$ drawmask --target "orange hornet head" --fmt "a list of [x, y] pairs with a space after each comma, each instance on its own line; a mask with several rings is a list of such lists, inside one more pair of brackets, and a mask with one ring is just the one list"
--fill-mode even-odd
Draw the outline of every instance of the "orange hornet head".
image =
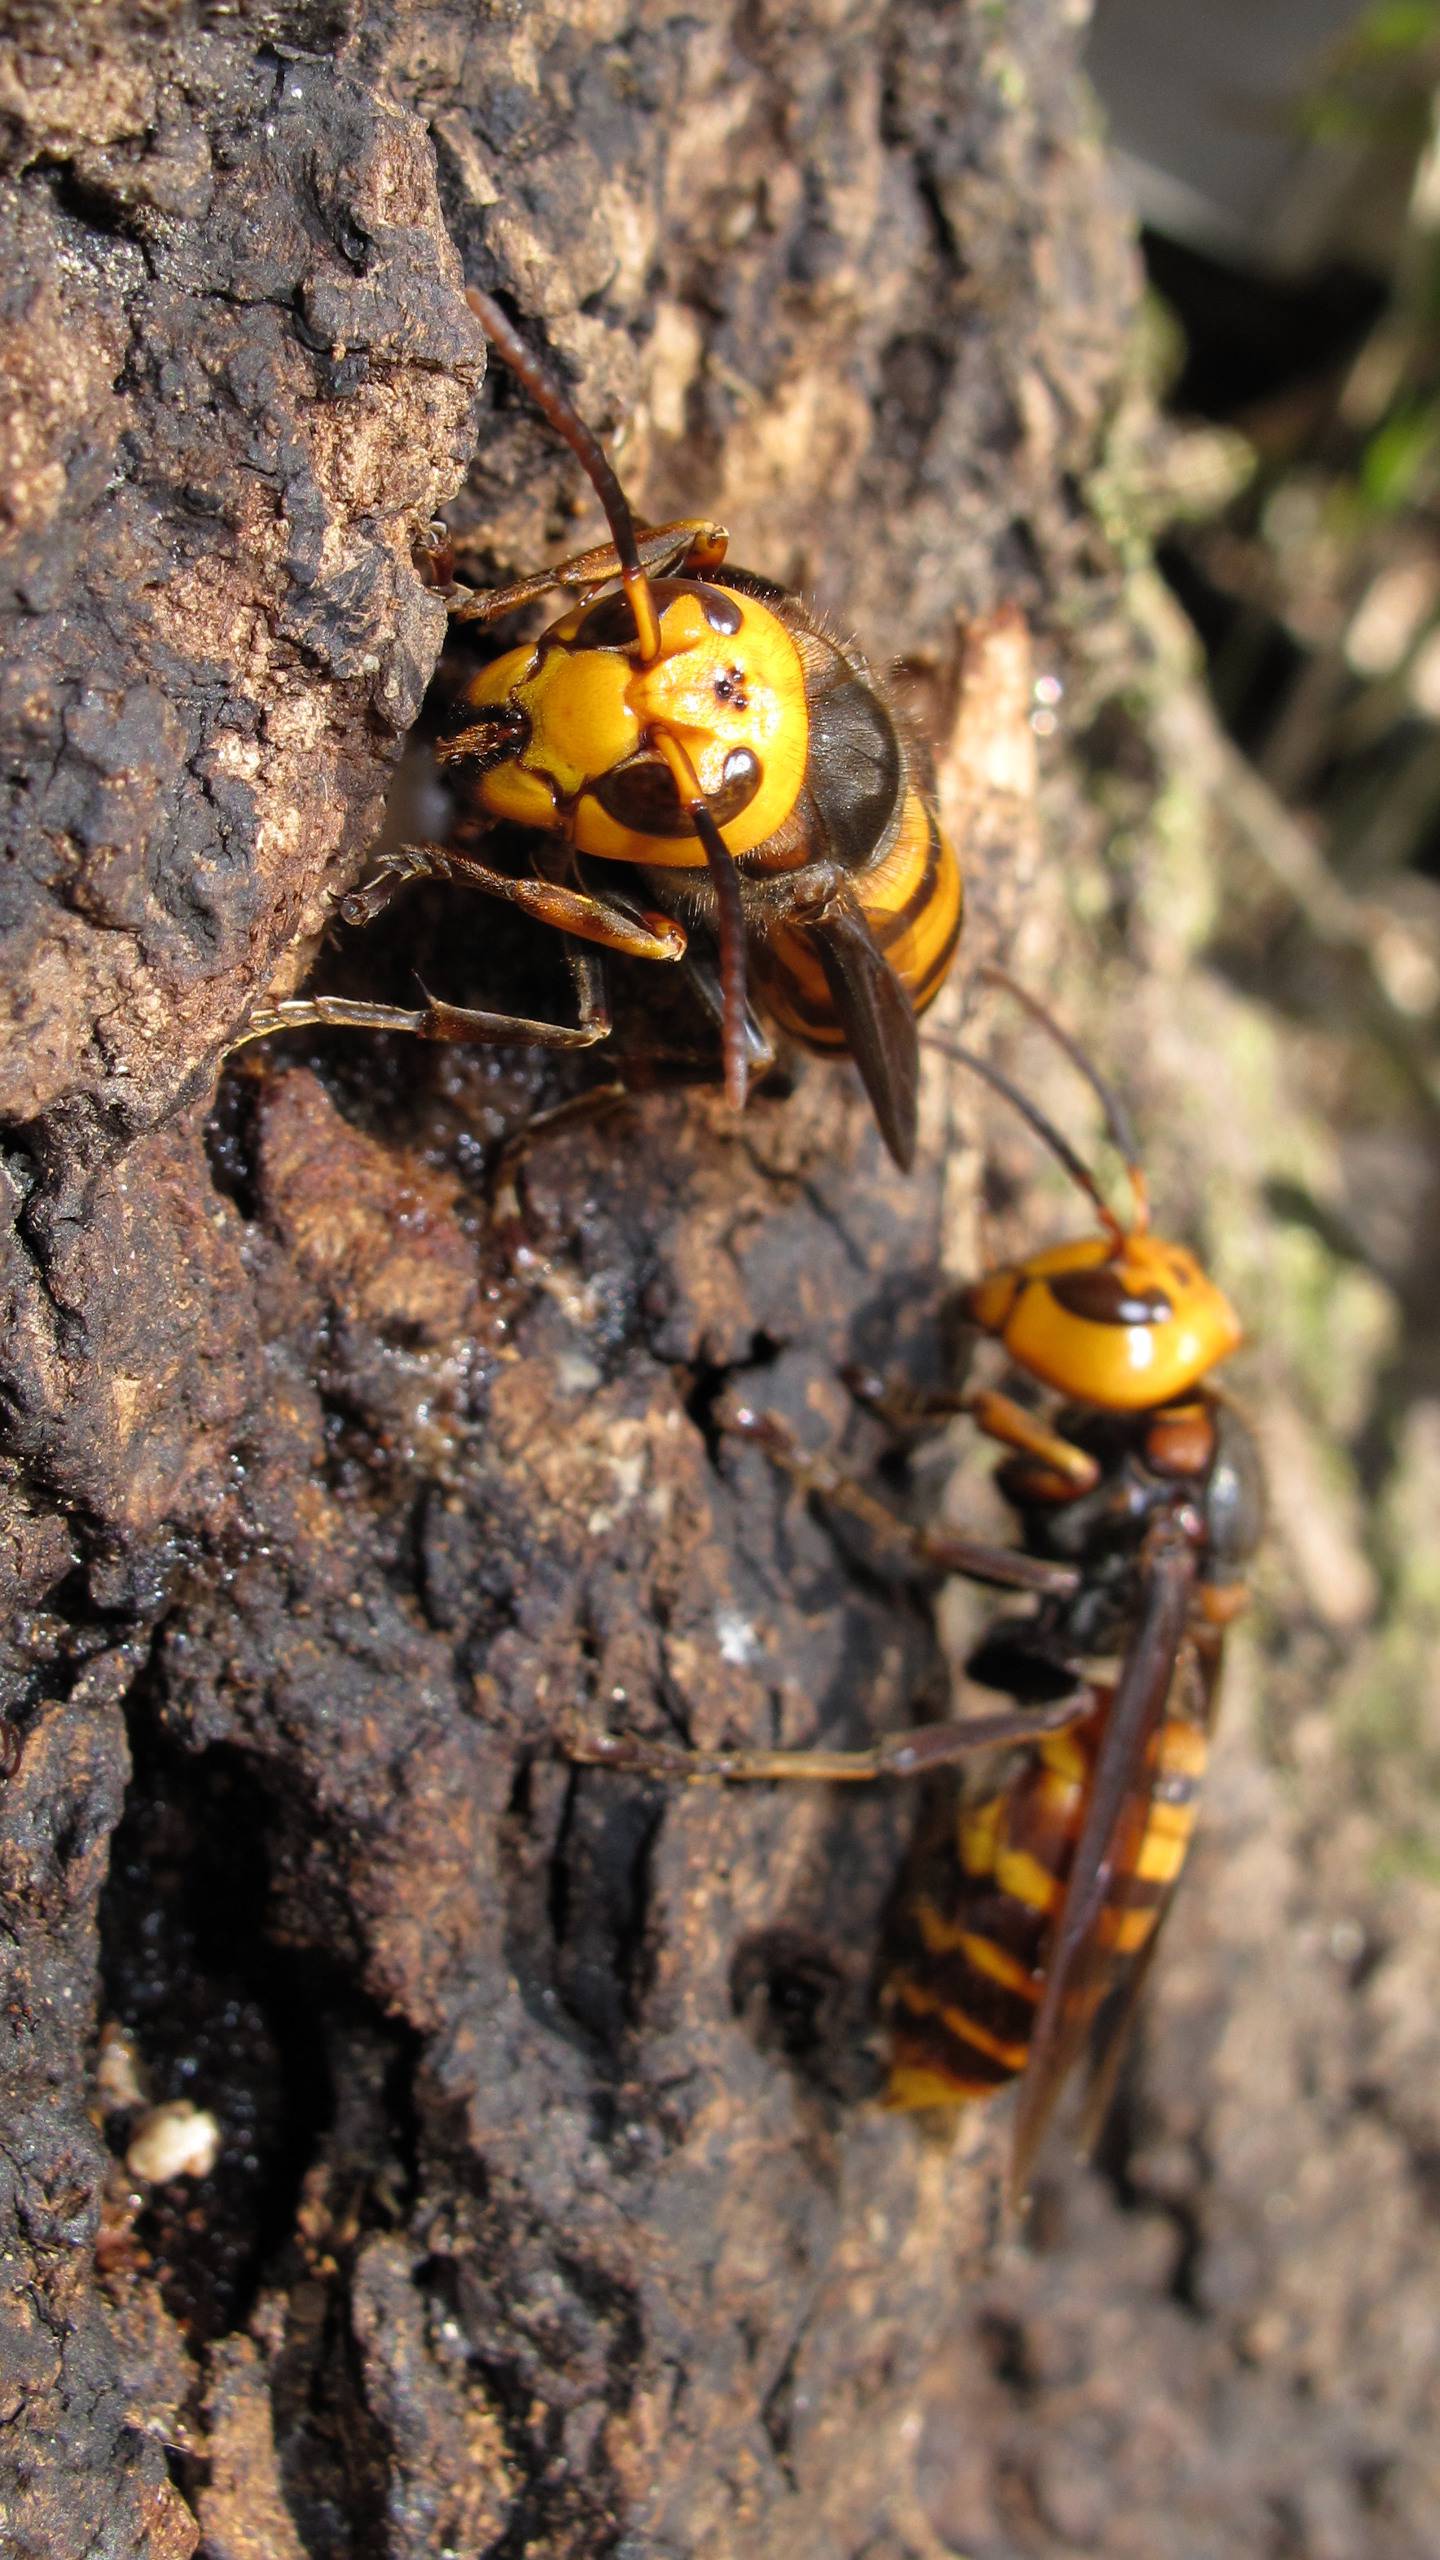
[[1188, 1249], [1143, 1231], [1112, 1238], [1096, 1236], [1050, 1249], [990, 1273], [964, 1293], [963, 1306], [970, 1321], [999, 1340], [1017, 1366], [1074, 1400], [1115, 1411], [1142, 1411], [1187, 1393], [1240, 1343], [1243, 1329], [1229, 1303]]
[[581, 853], [661, 867], [704, 868], [704, 853], [681, 819], [673, 782], [651, 747], [652, 733], [663, 730], [683, 745], [731, 854], [742, 855], [780, 828], [796, 804], [805, 776], [810, 737], [803, 671], [796, 643], [784, 624], [762, 601], [703, 581], [656, 578], [649, 583], [658, 619], [659, 651], [652, 663], [638, 663], [630, 603], [618, 588], [568, 611], [541, 636], [482, 668], [465, 688], [465, 706], [481, 714], [503, 706], [524, 716], [523, 744], [476, 778], [476, 796], [492, 816], [566, 833]]

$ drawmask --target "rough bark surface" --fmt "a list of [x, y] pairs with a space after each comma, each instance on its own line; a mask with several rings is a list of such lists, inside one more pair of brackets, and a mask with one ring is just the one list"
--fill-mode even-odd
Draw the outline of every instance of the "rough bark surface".
[[[0, 1795], [5, 1961], [0, 2526], [17, 2560], [435, 2560], [435, 2554], [894, 2555], [1263, 2550], [1325, 2560], [1418, 2554], [1421, 2312], [1408, 2206], [1365, 2240], [1376, 2314], [1337, 2456], [1334, 2412], [1357, 2302], [1295, 2275], [1245, 2144], [1313, 2145], [1306, 2229], [1421, 2139], [1355, 2115], [1335, 2161], [1300, 2047], [1337, 2039], [1343, 1986], [1322, 1973], [1279, 2083], [1246, 2048], [1257, 1896], [1191, 1921], [1157, 2054], [1158, 2167], [1056, 2187], [1033, 2255], [992, 2259], [997, 2129], [942, 2143], [876, 2109], [868, 1998], [882, 1912], [914, 1813], [894, 1795], [661, 1793], [569, 1767], [554, 1744], [577, 1725], [798, 1741], [899, 1725], [945, 1688], [930, 1609], [725, 1433], [742, 1394], [875, 1461], [836, 1375], [847, 1357], [935, 1367], [942, 1263], [971, 1247], [973, 1097], [928, 1090], [917, 1177], [894, 1174], [848, 1075], [811, 1066], [733, 1125], [711, 1091], [654, 1089], [506, 1155], [503, 1142], [579, 1080], [532, 1058], [327, 1038], [218, 1059], [258, 994], [317, 983], [553, 1009], [565, 994], [541, 935], [430, 892], [345, 951], [316, 936], [364, 862], [443, 636], [413, 545], [480, 452], [455, 518], [509, 575], [591, 534], [568, 462], [502, 383], [491, 407], [462, 273], [503, 288], [568, 366], [646, 513], [715, 512], [744, 559], [804, 589], [913, 672], [972, 872], [974, 954], [1011, 929], [1033, 869], [1012, 679], [977, 730], [961, 682], [965, 622], [1018, 602], [1052, 663], [1117, 696], [1134, 657], [1119, 557], [1088, 493], [1116, 401], [1135, 278], [1078, 84], [1073, 10], [863, 5], [672, 14], [615, 0], [494, 12], [432, 8], [38, 12], [4, 55], [5, 944], [4, 1669], [20, 1764]], [[145, 2185], [124, 2158], [149, 2103], [179, 2097], [218, 2123], [213, 2172]], [[1285, 1898], [1271, 1781], [1242, 1758], [1220, 1798], [1266, 1892]], [[1052, 835], [1096, 876], [1100, 827], [1061, 780]], [[1157, 1040], [1185, 949], [1139, 938]], [[630, 974], [618, 1045], [642, 1046], [655, 972]], [[1053, 869], [1028, 932], [1049, 967], [1065, 902]]]

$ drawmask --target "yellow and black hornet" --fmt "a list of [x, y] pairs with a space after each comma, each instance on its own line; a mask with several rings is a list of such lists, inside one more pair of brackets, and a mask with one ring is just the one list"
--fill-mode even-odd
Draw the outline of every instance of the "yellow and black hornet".
[[[1150, 1232], [1144, 1180], [1124, 1113], [1089, 1061], [1034, 1000], [1011, 988], [1089, 1078], [1127, 1167], [1134, 1202], [1128, 1222], [1113, 1214], [1086, 1165], [1030, 1101], [974, 1053], [937, 1041], [1007, 1096], [1093, 1202], [1101, 1230], [989, 1271], [963, 1295], [968, 1320], [1009, 1355], [1016, 1393], [986, 1387], [903, 1405], [906, 1419], [962, 1410], [1009, 1452], [998, 1479], [1017, 1516], [1021, 1546], [992, 1548], [946, 1532], [910, 1532], [828, 1464], [801, 1456], [778, 1421], [746, 1414], [738, 1418], [806, 1488], [905, 1541], [928, 1567], [1030, 1592], [1028, 1608], [997, 1621], [965, 1666], [971, 1678], [1015, 1703], [889, 1737], [869, 1750], [687, 1752], [620, 1737], [589, 1737], [573, 1755], [614, 1768], [690, 1778], [850, 1780], [922, 1776], [993, 1745], [1023, 1746], [1008, 1781], [950, 1815], [900, 1904], [884, 2004], [890, 2038], [889, 2101], [911, 2108], [981, 2099], [1019, 2078], [1010, 2190], [1021, 2196], [1070, 2069], [1089, 2053], [1088, 2140], [1103, 2120], [1122, 2043], [1187, 1853], [1215, 1706], [1225, 1630], [1246, 1600], [1246, 1572], [1261, 1532], [1264, 1490], [1254, 1435], [1208, 1380], [1242, 1338], [1237, 1316], [1190, 1250]], [[883, 1407], [895, 1401], [868, 1381], [861, 1390]]]
[[[489, 624], [557, 587], [575, 600], [538, 638], [507, 651], [463, 683], [454, 728], [437, 750], [455, 772], [461, 806], [456, 844], [408, 843], [385, 856], [378, 877], [340, 904], [347, 923], [373, 921], [404, 882], [426, 877], [455, 881], [505, 900], [565, 934], [579, 1016], [568, 1026], [428, 1001], [412, 1009], [322, 996], [281, 1002], [252, 1014], [242, 1036], [316, 1024], [406, 1031], [426, 1038], [583, 1049], [608, 1036], [611, 1018], [598, 951], [685, 964], [721, 1031], [726, 1090], [735, 1106], [774, 1053], [746, 1003], [749, 984], [774, 1025], [811, 1048], [854, 1058], [892, 1155], [903, 1168], [913, 1161], [918, 1065], [916, 1018], [936, 995], [957, 943], [963, 903], [959, 862], [940, 828], [924, 753], [904, 732], [857, 650], [833, 637], [792, 593], [726, 562], [726, 529], [703, 519], [639, 527], [607, 457], [551, 372], [487, 293], [466, 296], [491, 341], [588, 474], [608, 520], [612, 541], [492, 593], [449, 584], [445, 597], [455, 620]], [[468, 848], [500, 821], [534, 830], [527, 871], [511, 877]]]

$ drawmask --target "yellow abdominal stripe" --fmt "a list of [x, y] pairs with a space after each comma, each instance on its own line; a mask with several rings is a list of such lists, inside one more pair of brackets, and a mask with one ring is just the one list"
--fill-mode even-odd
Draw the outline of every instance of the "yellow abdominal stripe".
[[1172, 1883], [1183, 1865], [1194, 1828], [1194, 1813], [1192, 1807], [1154, 1804], [1151, 1808], [1133, 1871], [1136, 1877], [1147, 1882]]
[[813, 945], [800, 933], [777, 925], [769, 932], [762, 952], [756, 954], [756, 977], [763, 986], [766, 1009], [780, 1027], [814, 1049], [841, 1052], [847, 1048], [846, 1033], [836, 1014], [827, 979]]
[[[853, 875], [849, 889], [887, 965], [904, 984], [917, 1011], [925, 1009], [943, 981], [958, 933], [963, 909], [963, 886], [959, 864], [927, 802], [912, 788], [905, 793], [896, 838], [879, 862]], [[764, 980], [767, 1007], [780, 1025], [815, 1048], [842, 1050], [848, 1045], [818, 952], [803, 932], [780, 927], [770, 934]]]
[[906, 2060], [893, 2065], [888, 2076], [884, 2104], [895, 2111], [948, 2107], [987, 2099], [995, 2095], [995, 2083], [989, 2079], [967, 2080], [952, 2076], [934, 2067]]
[[896, 839], [882, 861], [863, 875], [863, 912], [890, 966], [906, 986], [920, 1011], [938, 990], [961, 926], [963, 889], [960, 866], [928, 803], [912, 788], [906, 792]]
[[993, 1875], [1000, 1848], [1007, 1803], [1004, 1795], [995, 1795], [962, 1812], [958, 1828], [957, 1847], [961, 1865], [967, 1874], [976, 1879], [983, 1879]]
[[1160, 1770], [1167, 1776], [1187, 1777], [1197, 1781], [1204, 1775], [1208, 1753], [1207, 1738], [1198, 1726], [1173, 1717], [1163, 1730], [1158, 1758]]
[[1076, 1730], [1072, 1728], [1045, 1737], [1039, 1747], [1039, 1757], [1046, 1771], [1068, 1788], [1078, 1790], [1088, 1779], [1090, 1768], [1090, 1755]]
[[[1028, 2035], [1015, 2036], [1015, 2013], [998, 2008], [1011, 2034], [982, 2022], [996, 2000], [985, 1985], [1034, 2011], [1042, 1998], [1044, 1974], [1005, 1943], [979, 1927], [973, 1894], [959, 1906], [921, 1893], [912, 1900], [907, 1917], [917, 1940], [911, 1972], [899, 1969], [890, 1989], [892, 2053], [886, 2103], [897, 2109], [984, 2102], [1004, 2078], [1024, 2072], [1030, 2060]], [[1000, 1894], [1020, 1911], [1052, 1920], [1064, 1904], [1067, 1871], [1093, 1762], [1093, 1736], [1080, 1726], [1046, 1737], [1018, 1785], [960, 1811], [954, 1839], [962, 1884]], [[1151, 1941], [1167, 1892], [1183, 1866], [1195, 1824], [1194, 1784], [1206, 1764], [1206, 1736], [1184, 1716], [1172, 1715], [1162, 1725], [1154, 1746], [1153, 1781], [1166, 1789], [1153, 1796], [1131, 1858], [1112, 1879], [1107, 1901], [1095, 1920], [1094, 1944], [1102, 1959], [1085, 2008], [1090, 2018], [1123, 1965], [1137, 1958]], [[1036, 1851], [1018, 1846], [1016, 1835], [1037, 1841], [1063, 1871], [1057, 1875]], [[948, 1996], [929, 1986], [926, 1960], [932, 1961]], [[973, 1999], [982, 2017], [968, 2015], [965, 1999]]]
[[907, 1978], [897, 1984], [894, 1996], [902, 2008], [916, 2019], [935, 2017], [950, 2035], [969, 2044], [1009, 2072], [1018, 2073], [1024, 2069], [1028, 2056], [1028, 2044], [1004, 2039], [974, 2021], [965, 2013]]
[[1032, 1853], [1003, 1848], [996, 1860], [994, 1872], [997, 1887], [1034, 1911], [1053, 1913], [1061, 1903], [1063, 1889], [1059, 1881]]
[[991, 1940], [973, 1932], [966, 1932], [961, 1935], [960, 1949], [973, 1969], [1020, 1997], [1037, 2003], [1040, 1995], [1040, 1983], [1024, 1962]]
[[963, 1918], [947, 1918], [927, 1896], [919, 1898], [911, 1913], [927, 1953], [937, 1955], [962, 1954], [971, 1968], [1025, 1998], [1038, 1998], [1038, 1987], [1028, 1966], [1019, 1958], [966, 1925]]

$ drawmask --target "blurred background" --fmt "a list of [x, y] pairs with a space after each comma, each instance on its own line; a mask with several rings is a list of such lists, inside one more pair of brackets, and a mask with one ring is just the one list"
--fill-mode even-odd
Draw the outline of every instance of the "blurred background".
[[[1233, 1384], [1260, 1424], [1273, 1506], [1253, 1617], [1234, 1644], [1205, 1824], [1142, 2035], [1144, 2095], [1124, 2094], [1094, 2179], [1038, 2194], [1029, 2264], [1007, 2263], [975, 2318], [1006, 2386], [991, 2467], [1029, 2487], [984, 2555], [1254, 2554], [1273, 2560], [1419, 2560], [1440, 2547], [1440, 2032], [1434, 1986], [1440, 1967], [1440, 1039], [1440, 10], [1432, 0], [1210, 0], [1198, 7], [1097, 0], [1088, 54], [1115, 179], [1139, 218], [1147, 283], [1132, 365], [1091, 500], [1125, 561], [1135, 651], [1123, 680], [1065, 708], [1097, 820], [1098, 870], [1066, 885], [1090, 954], [1064, 999], [1137, 1097], [1158, 1200], [1201, 1248], [1252, 1326]], [[946, 2385], [958, 2396], [971, 2369], [958, 2349]]]
[[[1440, 951], [1440, 227], [1440, 12], [1431, 0], [1265, 0], [1163, 10], [1144, 0], [1098, 0], [1088, 52], [1119, 181], [1141, 218], [1149, 290], [1142, 359], [1172, 438], [1152, 471], [1160, 565], [1202, 646], [1204, 675], [1234, 759], [1207, 778], [1222, 890], [1204, 956], [1239, 989], [1263, 996], [1336, 1147], [1333, 1166], [1270, 1166], [1278, 1234], [1313, 1243], [1310, 1293], [1282, 1290], [1292, 1377], [1341, 1461], [1276, 1488], [1314, 1604], [1305, 1671], [1332, 1706], [1356, 1789], [1384, 1818], [1381, 1864], [1440, 1881], [1440, 1330], [1436, 1318]], [[1309, 1550], [1301, 1517], [1314, 1503], [1318, 1522]]]

